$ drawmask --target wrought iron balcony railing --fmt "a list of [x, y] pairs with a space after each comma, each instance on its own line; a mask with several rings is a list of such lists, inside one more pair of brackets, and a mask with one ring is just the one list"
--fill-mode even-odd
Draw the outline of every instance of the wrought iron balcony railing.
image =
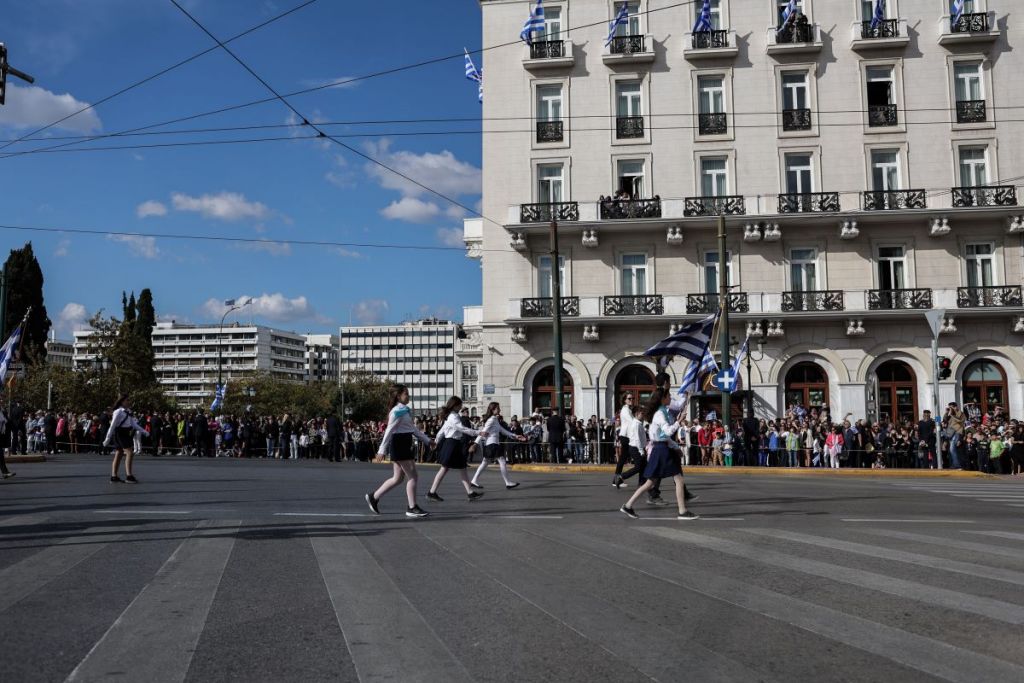
[[[520, 300], [520, 317], [525, 318], [541, 318], [552, 317], [553, 313], [553, 299], [549, 297], [547, 298], [525, 298]], [[561, 305], [561, 315], [567, 317], [579, 317], [579, 297], [561, 297], [560, 301]]]
[[564, 41], [560, 40], [554, 40], [550, 41], [542, 41], [530, 43], [530, 55], [531, 59], [553, 59], [566, 57]]
[[745, 215], [745, 202], [743, 196], [735, 195], [731, 196], [720, 196], [686, 197], [684, 205], [684, 216], [691, 217], [725, 215]]
[[951, 33], [964, 33], [989, 32], [989, 22], [987, 13], [971, 13], [962, 15], [957, 19], [951, 21]]
[[619, 36], [613, 37], [610, 47], [610, 54], [626, 55], [645, 52], [645, 36], [641, 35], [632, 35], [628, 36]]
[[605, 220], [647, 218], [661, 218], [662, 214], [661, 199], [657, 197], [650, 199], [615, 199], [602, 197], [600, 201], [600, 219]]
[[896, 104], [886, 104], [882, 105], [869, 105], [868, 110], [868, 122], [870, 127], [881, 127], [894, 126], [898, 125], [898, 108]]
[[814, 28], [812, 24], [808, 23], [802, 23], [800, 24], [791, 24], [780, 27], [776, 30], [776, 44], [784, 44], [805, 43], [814, 42]]
[[890, 38], [899, 37], [900, 33], [899, 28], [899, 19], [886, 19], [879, 23], [876, 27], [872, 28], [872, 21], [863, 21], [861, 29], [861, 37], [865, 39]]
[[1006, 307], [1021, 307], [1024, 303], [1022, 299], [1022, 287], [1018, 285], [1010, 286], [966, 287], [957, 288], [957, 304], [959, 308]]
[[[720, 306], [719, 294], [691, 294], [687, 296], [687, 314], [709, 314], [719, 310]], [[743, 292], [737, 292], [728, 294], [728, 307], [731, 312], [745, 313], [749, 311], [748, 295]]]
[[644, 136], [644, 118], [641, 116], [631, 116], [629, 117], [617, 117], [616, 122], [616, 136], [618, 139], [641, 138]]
[[926, 190], [913, 190], [869, 191], [863, 192], [863, 210], [868, 211], [911, 209], [922, 209], [927, 208]]
[[928, 309], [932, 308], [932, 289], [898, 289], [894, 290], [868, 290], [868, 310], [909, 310]]
[[778, 210], [780, 214], [787, 213], [834, 212], [840, 211], [840, 204], [839, 193], [833, 192], [829, 193], [806, 193], [800, 194], [794, 193], [778, 195]]
[[698, 130], [700, 135], [721, 135], [728, 132], [727, 113], [700, 113], [698, 116]]
[[728, 30], [711, 30], [709, 31], [700, 31], [692, 33], [692, 47], [696, 49], [711, 49], [728, 47]]
[[1017, 206], [1016, 186], [1009, 186], [984, 186], [951, 188], [953, 207], [1011, 206]]
[[784, 131], [789, 131], [810, 130], [812, 127], [811, 109], [803, 108], [805, 109], [787, 109], [782, 111], [782, 123]]
[[781, 308], [783, 312], [810, 311], [843, 311], [845, 308], [843, 291], [835, 290], [824, 290], [820, 291], [793, 291], [783, 292]]
[[558, 202], [556, 203], [544, 203], [522, 204], [520, 208], [520, 223], [547, 223], [553, 220], [562, 222], [579, 220], [579, 208], [577, 202]]
[[663, 315], [664, 311], [663, 297], [659, 295], [638, 295], [636, 296], [611, 296], [603, 298], [603, 315], [611, 317]]
[[537, 143], [544, 143], [561, 142], [563, 139], [563, 121], [537, 121]]
[[985, 100], [965, 100], [956, 102], [957, 123], [980, 123], [987, 121], [987, 106]]

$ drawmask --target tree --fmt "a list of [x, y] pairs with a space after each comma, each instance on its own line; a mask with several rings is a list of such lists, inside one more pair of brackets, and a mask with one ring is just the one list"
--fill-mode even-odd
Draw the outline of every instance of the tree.
[[388, 412], [388, 401], [393, 382], [384, 381], [372, 373], [365, 371], [354, 371], [348, 373], [343, 379], [341, 387], [333, 397], [334, 410], [344, 418], [359, 422], [367, 420], [385, 420]]
[[26, 312], [31, 306], [31, 312], [22, 339], [22, 357], [28, 362], [40, 362], [45, 360], [46, 351], [45, 346], [51, 325], [44, 302], [43, 291], [44, 278], [30, 242], [20, 249], [12, 249], [4, 267], [6, 271], [5, 292], [7, 298], [4, 325], [5, 334], [9, 335], [21, 321]]
[[[104, 318], [101, 311], [94, 315], [89, 324], [92, 334], [88, 337], [86, 353], [100, 359], [99, 366], [104, 373], [112, 374], [115, 379], [118, 392], [130, 392], [135, 398], [133, 402], [140, 408], [161, 407], [168, 402], [162, 398], [162, 388], [155, 378], [152, 347], [136, 334], [126, 333], [126, 324], [114, 317]], [[139, 399], [145, 396], [145, 401]]]
[[140, 293], [136, 305], [136, 320], [135, 331], [147, 344], [151, 346], [153, 328], [156, 324], [156, 317], [152, 294], [150, 288], [144, 288]]

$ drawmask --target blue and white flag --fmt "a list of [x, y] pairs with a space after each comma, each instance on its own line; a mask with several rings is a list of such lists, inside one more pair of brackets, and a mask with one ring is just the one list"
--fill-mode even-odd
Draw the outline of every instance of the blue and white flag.
[[779, 31], [789, 27], [794, 22], [799, 11], [798, 4], [798, 0], [789, 0], [789, 1], [782, 14], [782, 20], [779, 27]]
[[886, 20], [885, 9], [885, 0], [876, 0], [875, 6], [870, 26], [872, 30], [876, 29]]
[[2, 384], [6, 379], [10, 365], [16, 354], [19, 346], [22, 335], [23, 323], [18, 326], [0, 349], [0, 384]]
[[951, 21], [954, 27], [964, 14], [964, 7], [965, 3], [964, 0], [953, 0], [951, 14]]
[[682, 327], [679, 331], [648, 349], [644, 355], [649, 357], [672, 356], [681, 356], [690, 360], [698, 362], [702, 360], [708, 347], [714, 326], [718, 318], [719, 311], [702, 320]]
[[616, 31], [619, 26], [627, 26], [629, 19], [629, 9], [628, 2], [623, 2], [613, 21], [611, 22], [608, 35], [606, 40], [605, 47], [611, 44], [612, 41], [616, 34]]
[[697, 393], [700, 389], [702, 379], [710, 374], [717, 374], [719, 369], [718, 365], [711, 352], [710, 346], [706, 346], [702, 359], [698, 362], [693, 360], [688, 367], [683, 379], [678, 393], [682, 394], [693, 393]]
[[741, 370], [742, 364], [749, 351], [749, 335], [745, 340], [732, 364], [732, 373], [736, 380], [734, 387], [733, 392], [738, 391], [741, 387], [741, 378], [742, 380]]
[[482, 103], [483, 99], [482, 72], [477, 69], [470, 56], [467, 50], [464, 47], [465, 59], [465, 75], [467, 79], [474, 81], [478, 84], [478, 100]]
[[210, 407], [210, 411], [213, 412], [217, 411], [222, 406], [226, 392], [226, 386], [223, 384], [218, 384], [215, 390], [215, 397]]
[[536, 33], [543, 35], [545, 28], [545, 18], [541, 0], [537, 0], [536, 4], [525, 23], [519, 38], [528, 44], [532, 44], [532, 34]]
[[693, 33], [706, 32], [713, 30], [711, 12], [711, 5], [710, 0], [703, 0], [703, 4], [700, 12], [696, 20], [692, 30]]

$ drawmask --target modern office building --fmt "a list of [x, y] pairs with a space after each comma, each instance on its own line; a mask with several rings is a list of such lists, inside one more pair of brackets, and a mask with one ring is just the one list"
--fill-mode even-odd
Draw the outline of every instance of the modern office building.
[[338, 345], [340, 340], [336, 335], [324, 334], [306, 334], [306, 369], [307, 381], [330, 381], [335, 382], [339, 381]]
[[53, 332], [45, 344], [46, 352], [46, 363], [53, 365], [68, 368], [73, 367], [73, 360], [74, 346], [73, 342], [57, 340], [55, 334]]
[[[614, 414], [622, 392], [649, 393], [655, 367], [640, 353], [681, 324], [717, 310], [720, 277], [730, 286], [731, 338], [752, 337], [751, 383], [758, 414], [777, 415], [788, 404], [829, 405], [834, 416], [912, 416], [933, 405], [932, 333], [924, 313], [943, 308], [939, 353], [952, 359], [952, 375], [939, 383], [939, 399], [1006, 406], [1012, 415], [1024, 416], [1024, 215], [1016, 187], [1024, 176], [1024, 90], [1017, 85], [1024, 54], [1012, 46], [1020, 3], [1003, 0], [966, 0], [964, 15], [952, 19], [948, 0], [887, 0], [883, 20], [872, 20], [875, 3], [867, 0], [803, 0], [793, 23], [779, 26], [787, 0], [711, 0], [710, 29], [692, 32], [703, 2], [630, 1], [627, 21], [606, 46], [605, 34], [622, 3], [611, 0], [545, 1], [546, 33], [533, 41], [484, 53], [483, 218], [464, 222], [468, 256], [482, 260], [483, 286], [480, 325], [470, 326], [493, 366], [493, 391], [480, 396], [509, 402], [511, 414], [554, 404], [551, 277], [562, 279], [566, 407], [581, 416]], [[481, 0], [485, 47], [515, 41], [532, 2]], [[549, 223], [558, 221], [560, 261], [549, 256]], [[716, 222], [724, 214], [729, 244], [723, 255], [716, 244]], [[671, 369], [678, 384], [686, 364], [677, 361]]]

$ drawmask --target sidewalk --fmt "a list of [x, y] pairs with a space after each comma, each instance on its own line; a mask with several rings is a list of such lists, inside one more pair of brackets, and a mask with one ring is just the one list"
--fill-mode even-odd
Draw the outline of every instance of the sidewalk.
[[25, 455], [5, 456], [5, 462], [9, 464], [30, 463], [38, 463], [46, 461], [46, 456], [39, 454], [35, 454], [31, 455]]
[[[867, 469], [843, 468], [837, 469], [821, 468], [743, 467], [684, 466], [684, 475], [727, 475], [817, 477], [845, 477], [952, 478], [995, 479], [997, 476], [973, 471], [954, 470], [898, 469]], [[516, 464], [512, 469], [529, 472], [587, 473], [604, 473], [612, 476], [615, 469], [615, 465], [602, 465], [576, 464], [562, 465], [540, 464]]]

